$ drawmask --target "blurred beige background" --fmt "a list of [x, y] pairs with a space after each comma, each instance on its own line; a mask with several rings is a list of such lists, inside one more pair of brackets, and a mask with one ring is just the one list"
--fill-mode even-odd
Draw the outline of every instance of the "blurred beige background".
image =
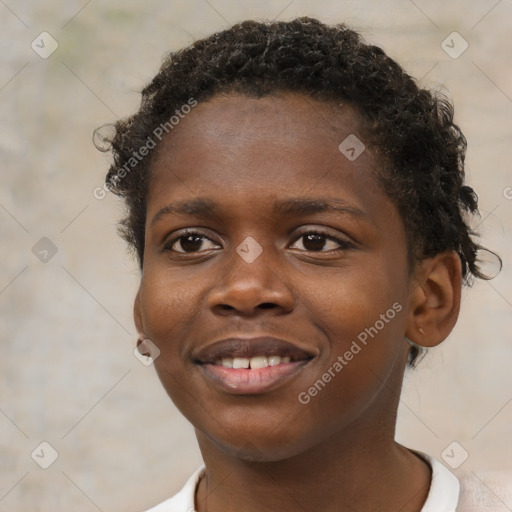
[[[1, 0], [0, 5], [0, 226], [2, 267], [0, 271], [0, 379], [0, 511], [137, 512], [175, 493], [201, 461], [191, 426], [179, 414], [162, 390], [152, 367], [145, 367], [133, 355], [135, 336], [131, 313], [138, 282], [138, 268], [114, 230], [122, 211], [120, 202], [110, 194], [100, 201], [93, 196], [93, 188], [102, 185], [109, 159], [94, 149], [91, 139], [93, 128], [131, 113], [138, 107], [140, 89], [155, 74], [165, 53], [247, 18], [289, 19], [308, 14], [329, 23], [346, 22], [383, 48], [424, 84], [449, 91], [456, 104], [456, 117], [468, 139], [468, 181], [479, 193], [485, 242], [504, 258], [504, 271], [490, 283], [480, 282], [465, 292], [460, 320], [452, 336], [406, 376], [397, 431], [399, 441], [443, 460], [443, 450], [456, 440], [455, 457], [470, 456], [455, 472], [468, 471], [491, 497], [493, 475], [512, 470], [512, 270], [512, 180], [510, 152], [512, 108], [512, 4], [510, 0], [450, 1], [402, 0], [391, 1], [277, 0], [266, 1], [204, 0], [23, 1]], [[450, 36], [451, 57], [441, 45], [454, 30], [461, 36]], [[46, 470], [39, 466], [52, 462], [52, 448], [39, 443], [48, 442], [59, 456]], [[495, 510], [512, 510], [504, 497]], [[458, 58], [465, 40], [469, 46]]]

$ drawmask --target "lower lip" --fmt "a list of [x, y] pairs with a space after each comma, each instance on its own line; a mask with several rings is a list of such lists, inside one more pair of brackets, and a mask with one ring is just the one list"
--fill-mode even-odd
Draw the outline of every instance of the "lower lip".
[[258, 369], [236, 369], [210, 364], [202, 364], [200, 367], [207, 378], [220, 386], [226, 391], [232, 394], [258, 394], [269, 391], [283, 384], [292, 378], [302, 370], [311, 360], [296, 361]]

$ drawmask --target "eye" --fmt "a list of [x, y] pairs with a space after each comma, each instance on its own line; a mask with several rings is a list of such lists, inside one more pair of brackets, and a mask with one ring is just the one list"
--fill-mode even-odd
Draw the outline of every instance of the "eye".
[[295, 246], [298, 242], [302, 240], [302, 247], [294, 247], [301, 250], [305, 250], [309, 252], [335, 252], [354, 247], [350, 243], [319, 231], [310, 231], [301, 234], [294, 243]]
[[197, 252], [203, 250], [210, 250], [219, 246], [203, 234], [191, 231], [192, 232], [187, 232], [180, 235], [167, 242], [163, 248], [164, 251], [172, 251], [183, 254]]

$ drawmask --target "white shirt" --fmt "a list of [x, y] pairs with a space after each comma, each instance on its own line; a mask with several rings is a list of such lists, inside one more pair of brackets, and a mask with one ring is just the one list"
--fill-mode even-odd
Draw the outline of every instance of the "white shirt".
[[[460, 484], [456, 476], [438, 461], [428, 455], [417, 451], [413, 452], [425, 459], [432, 469], [432, 478], [429, 492], [421, 512], [457, 512], [456, 508], [459, 500]], [[205, 467], [203, 466], [192, 475], [181, 490], [175, 496], [148, 510], [145, 512], [195, 512], [194, 501], [197, 486], [203, 474]]]

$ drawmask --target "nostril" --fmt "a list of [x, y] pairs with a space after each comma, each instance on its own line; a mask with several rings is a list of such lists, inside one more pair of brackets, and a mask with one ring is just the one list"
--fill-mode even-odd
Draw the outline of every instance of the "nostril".
[[270, 309], [276, 307], [276, 305], [272, 303], [263, 303], [258, 306], [258, 307], [262, 309]]
[[[219, 314], [226, 314], [233, 311], [242, 310], [242, 308], [231, 305], [231, 304], [224, 303], [222, 304], [217, 304], [212, 308]], [[268, 302], [258, 304], [255, 309], [251, 308], [251, 311], [260, 310], [274, 309], [279, 307], [277, 304]]]

